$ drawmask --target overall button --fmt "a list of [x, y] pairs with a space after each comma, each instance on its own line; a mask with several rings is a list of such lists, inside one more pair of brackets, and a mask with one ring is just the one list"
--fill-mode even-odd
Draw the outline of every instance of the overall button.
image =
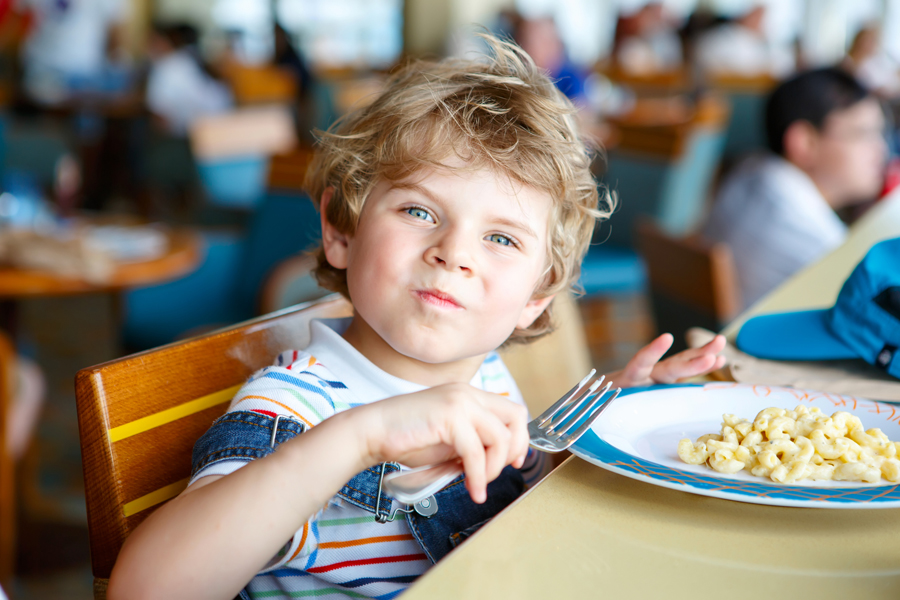
[[430, 517], [438, 512], [438, 504], [434, 495], [422, 500], [414, 505], [415, 512], [424, 517]]

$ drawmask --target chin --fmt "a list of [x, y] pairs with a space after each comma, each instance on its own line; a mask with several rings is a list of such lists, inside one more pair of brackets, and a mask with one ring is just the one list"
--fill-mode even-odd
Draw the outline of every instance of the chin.
[[471, 358], [477, 356], [482, 356], [499, 347], [500, 343], [487, 349], [474, 350], [469, 346], [462, 348], [455, 344], [442, 343], [432, 339], [422, 344], [390, 344], [397, 352], [423, 363], [436, 365], [450, 363]]

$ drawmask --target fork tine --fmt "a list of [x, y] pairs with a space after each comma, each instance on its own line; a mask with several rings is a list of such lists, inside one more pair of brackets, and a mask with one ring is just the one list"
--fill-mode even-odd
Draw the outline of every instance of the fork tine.
[[565, 421], [576, 411], [580, 410], [584, 403], [590, 399], [603, 381], [602, 379], [598, 379], [587, 389], [580, 392], [577, 396], [563, 411], [562, 407], [555, 416], [554, 414], [545, 428], [551, 433], [555, 428]]
[[[547, 409], [533, 420], [538, 422], [538, 426], [542, 426], [567, 404], [587, 383], [597, 371], [593, 368], [586, 377], [582, 379], [579, 383], [571, 389], [556, 402]], [[601, 380], [604, 378], [601, 375]]]
[[554, 429], [559, 436], [563, 435], [578, 423], [581, 418], [596, 405], [597, 401], [605, 395], [609, 390], [613, 382], [609, 381], [602, 389], [594, 393], [597, 388], [593, 387], [580, 404], [580, 408], [577, 412], [569, 411], [558, 420], [555, 420]]
[[[621, 388], [617, 388], [610, 398], [604, 400], [602, 404], [596, 407], [596, 408], [578, 428], [574, 432], [570, 434], [570, 437], [574, 439], [578, 439], [592, 424], [596, 419], [605, 409], [619, 394], [621, 392]], [[602, 397], [602, 393], [598, 398]]]

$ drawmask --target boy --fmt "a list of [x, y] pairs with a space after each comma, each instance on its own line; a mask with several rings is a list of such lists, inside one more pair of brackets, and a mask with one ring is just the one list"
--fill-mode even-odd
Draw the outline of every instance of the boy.
[[[527, 455], [526, 413], [517, 388], [494, 351], [504, 343], [536, 338], [550, 330], [548, 309], [554, 295], [574, 284], [599, 211], [597, 189], [589, 170], [589, 156], [577, 133], [572, 105], [517, 47], [491, 39], [493, 57], [486, 63], [454, 60], [409, 65], [396, 73], [381, 96], [325, 134], [308, 183], [313, 197], [320, 200], [323, 230], [317, 275], [321, 284], [344, 293], [354, 302], [354, 317], [340, 322], [314, 322], [307, 350], [282, 352], [274, 365], [255, 374], [194, 449], [194, 475], [186, 491], [152, 515], [129, 538], [112, 573], [108, 597], [222, 598], [241, 597], [394, 597], [449, 550], [522, 492], [524, 479], [539, 467], [536, 454]], [[656, 364], [672, 342], [666, 334], [641, 351], [622, 372], [610, 375], [617, 385], [640, 385], [698, 374], [720, 366], [723, 339]], [[383, 472], [455, 458], [460, 458], [466, 475], [423, 505], [403, 507], [380, 491]]]
[[769, 152], [748, 158], [726, 177], [718, 192], [703, 233], [710, 242], [724, 242], [733, 249], [743, 304], [749, 307], [804, 267], [813, 263], [843, 243], [848, 229], [836, 212], [876, 198], [884, 182], [884, 168], [888, 150], [885, 140], [885, 119], [878, 99], [849, 74], [838, 68], [829, 67], [801, 73], [779, 85], [768, 98], [765, 110], [765, 125]]

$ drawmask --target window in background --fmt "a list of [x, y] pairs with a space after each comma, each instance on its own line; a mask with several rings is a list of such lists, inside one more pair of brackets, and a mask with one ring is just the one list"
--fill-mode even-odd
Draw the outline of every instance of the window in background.
[[364, 69], [389, 67], [398, 59], [402, 50], [403, 0], [278, 0], [276, 4], [276, 14], [283, 27], [292, 33], [310, 64], [317, 68], [335, 68], [350, 67]]
[[346, 68], [368, 69], [389, 67], [398, 59], [402, 50], [403, 0], [275, 0], [273, 12], [271, 0], [215, 0], [211, 17], [217, 28], [228, 33], [231, 48], [242, 62], [253, 64], [268, 61], [274, 50], [273, 25], [275, 18], [289, 32], [310, 65], [317, 69]]
[[216, 0], [212, 10], [212, 19], [217, 29], [224, 31], [229, 39], [229, 47], [239, 60], [246, 64], [256, 64], [267, 62], [271, 57], [274, 50], [273, 25], [273, 18], [269, 0]]
[[802, 42], [803, 55], [809, 66], [822, 66], [839, 62], [844, 56], [857, 32], [869, 22], [881, 20], [885, 15], [885, 3], [881, 0], [816, 0], [807, 2]]

